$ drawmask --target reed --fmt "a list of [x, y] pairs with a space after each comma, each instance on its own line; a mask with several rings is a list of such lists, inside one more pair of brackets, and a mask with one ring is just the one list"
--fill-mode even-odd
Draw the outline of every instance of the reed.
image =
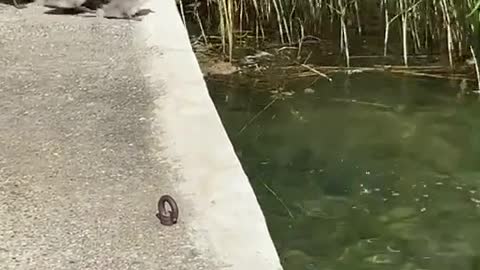
[[471, 46], [477, 51], [480, 44], [480, 0], [189, 0], [183, 0], [184, 4], [194, 4], [197, 13], [195, 20], [207, 33], [221, 36], [223, 51], [231, 60], [233, 48], [238, 46], [237, 42], [244, 33], [253, 33], [257, 42], [275, 39], [286, 45], [300, 45], [306, 37], [315, 37], [323, 39], [334, 37], [338, 43], [339, 51], [345, 58], [346, 66], [350, 63], [351, 46], [350, 42], [352, 38], [375, 36], [381, 38], [383, 44], [366, 44], [383, 47], [383, 55], [387, 56], [392, 53], [392, 44], [401, 45], [403, 64], [408, 67], [408, 57], [417, 54], [441, 54], [447, 56], [449, 66], [453, 67], [455, 62], [471, 56]]

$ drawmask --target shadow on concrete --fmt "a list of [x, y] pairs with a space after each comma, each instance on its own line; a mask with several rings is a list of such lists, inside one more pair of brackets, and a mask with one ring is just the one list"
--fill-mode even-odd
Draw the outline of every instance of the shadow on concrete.
[[34, 2], [34, 0], [0, 0], [0, 4], [10, 5], [20, 9], [28, 7], [27, 6], [26, 4]]
[[88, 13], [84, 10], [83, 10], [76, 8], [54, 8], [44, 12], [44, 14], [55, 15], [76, 15], [84, 13]]
[[[52, 15], [74, 15], [84, 14], [86, 15], [82, 17], [96, 17], [96, 13], [95, 10], [91, 10], [87, 8], [82, 7], [72, 8], [61, 8], [49, 6], [46, 7], [52, 8], [49, 10], [44, 12], [45, 14]], [[132, 17], [133, 19], [145, 16], [151, 13], [154, 13], [154, 11], [150, 9], [142, 9], [135, 13]], [[115, 17], [105, 16], [105, 18], [112, 19], [130, 19], [128, 18], [119, 18]], [[0, 1], [4, 1], [5, 0], [0, 0]]]

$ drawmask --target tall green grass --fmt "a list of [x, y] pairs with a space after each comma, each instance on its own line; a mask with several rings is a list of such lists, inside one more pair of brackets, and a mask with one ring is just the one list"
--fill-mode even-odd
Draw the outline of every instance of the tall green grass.
[[471, 45], [474, 50], [480, 47], [480, 0], [192, 0], [188, 3], [183, 4], [194, 4], [195, 21], [207, 32], [218, 34], [221, 38], [225, 53], [231, 58], [233, 48], [238, 45], [239, 36], [246, 32], [253, 34], [257, 41], [274, 38], [283, 44], [301, 45], [307, 36], [314, 36], [320, 38], [335, 37], [341, 52], [345, 57], [348, 66], [350, 57], [351, 38], [372, 35], [382, 38], [383, 55], [389, 55], [391, 45], [395, 43], [401, 45], [404, 65], [408, 65], [409, 55], [421, 53], [440, 53], [447, 55], [450, 66], [454, 65], [455, 61], [471, 54]]

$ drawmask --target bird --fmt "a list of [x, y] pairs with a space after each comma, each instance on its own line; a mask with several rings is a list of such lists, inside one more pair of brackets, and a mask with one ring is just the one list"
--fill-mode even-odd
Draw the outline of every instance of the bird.
[[79, 12], [95, 13], [99, 17], [109, 18], [128, 19], [141, 20], [136, 16], [140, 14], [143, 15], [153, 12], [150, 10], [142, 10], [141, 7], [145, 2], [147, 0], [38, 0], [42, 5], [50, 8], [65, 9], [75, 10]]

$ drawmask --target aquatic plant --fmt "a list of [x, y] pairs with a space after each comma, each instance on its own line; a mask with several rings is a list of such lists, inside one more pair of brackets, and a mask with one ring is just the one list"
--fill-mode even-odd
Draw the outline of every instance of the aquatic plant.
[[[408, 66], [410, 56], [422, 54], [439, 54], [448, 56], [448, 65], [452, 67], [456, 61], [462, 61], [471, 54], [472, 49], [478, 48], [480, 44], [480, 1], [476, 0], [204, 0], [182, 1], [181, 6], [182, 14], [185, 6], [193, 7], [193, 18], [201, 28], [205, 41], [207, 34], [220, 35], [224, 53], [231, 58], [233, 48], [248, 34], [258, 42], [275, 39], [281, 43], [301, 47], [306, 40], [332, 39], [338, 41], [339, 53], [345, 56], [346, 65], [349, 66], [350, 58], [351, 39], [366, 39], [371, 46], [382, 46], [384, 57], [393, 52], [393, 45], [400, 44], [402, 48], [403, 64]], [[383, 44], [377, 44], [378, 36], [383, 40]], [[369, 36], [377, 39], [368, 40]]]

